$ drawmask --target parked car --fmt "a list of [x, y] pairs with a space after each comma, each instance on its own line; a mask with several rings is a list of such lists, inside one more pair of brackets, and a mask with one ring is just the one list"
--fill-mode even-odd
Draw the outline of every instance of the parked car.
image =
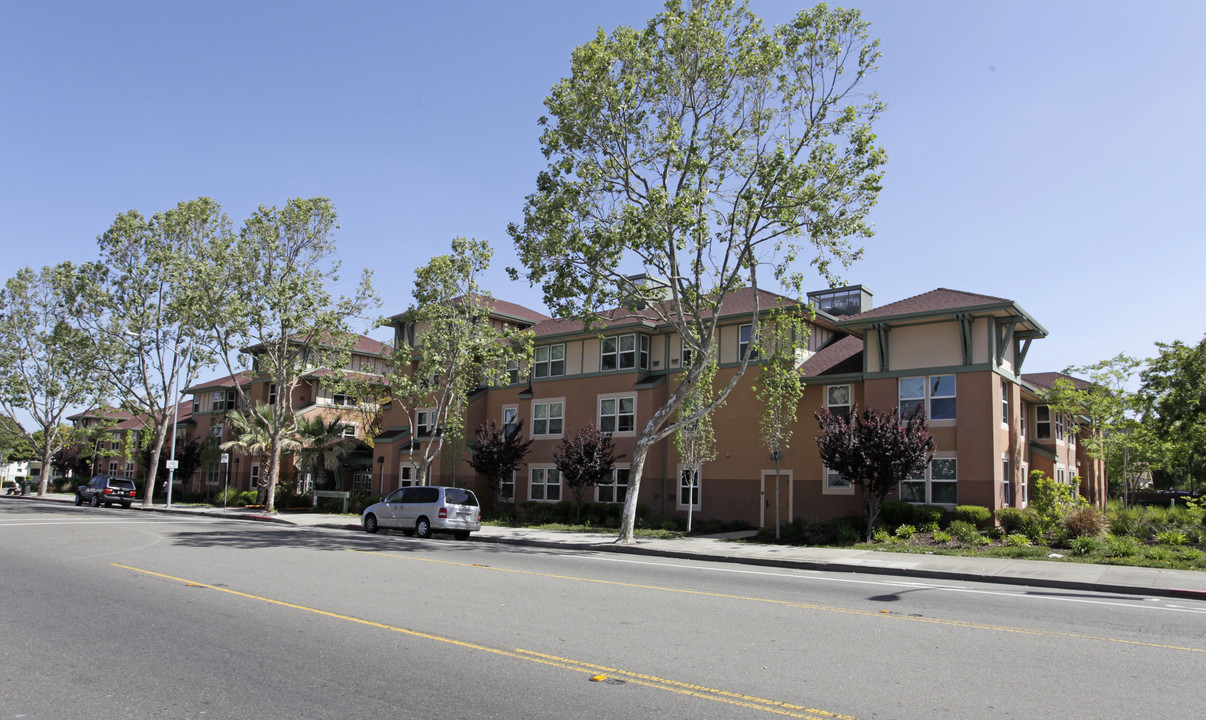
[[129, 508], [136, 497], [136, 488], [134, 483], [131, 479], [105, 476], [95, 476], [87, 484], [78, 486], [75, 498], [75, 505], [79, 506], [86, 502], [95, 508], [103, 503], [107, 507], [111, 507], [113, 503], [120, 503], [123, 508]]
[[429, 537], [433, 532], [450, 532], [459, 540], [469, 539], [470, 533], [481, 529], [479, 502], [473, 492], [464, 488], [437, 486], [412, 486], [397, 489], [382, 501], [367, 507], [362, 514], [362, 525], [367, 532], [374, 533], [380, 528], [397, 528], [407, 535], [415, 535], [421, 538]]

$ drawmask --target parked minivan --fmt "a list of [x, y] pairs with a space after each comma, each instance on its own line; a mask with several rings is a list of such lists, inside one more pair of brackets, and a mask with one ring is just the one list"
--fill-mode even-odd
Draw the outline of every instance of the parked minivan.
[[463, 488], [439, 486], [412, 486], [397, 489], [382, 501], [367, 507], [362, 514], [362, 525], [367, 532], [374, 533], [380, 528], [400, 528], [404, 534], [427, 538], [434, 532], [450, 532], [459, 540], [468, 539], [471, 532], [481, 530], [480, 505], [473, 492]]

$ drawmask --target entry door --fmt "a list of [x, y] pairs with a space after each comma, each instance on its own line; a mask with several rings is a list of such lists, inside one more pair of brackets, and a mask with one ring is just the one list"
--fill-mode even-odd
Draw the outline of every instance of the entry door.
[[[774, 528], [776, 520], [775, 508], [776, 494], [775, 470], [762, 470], [762, 514], [761, 527]], [[791, 512], [792, 504], [792, 475], [790, 470], [780, 470], [778, 493], [780, 527], [785, 526], [792, 518]]]

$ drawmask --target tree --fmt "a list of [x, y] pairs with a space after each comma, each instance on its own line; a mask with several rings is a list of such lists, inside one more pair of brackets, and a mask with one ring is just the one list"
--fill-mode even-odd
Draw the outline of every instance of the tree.
[[5, 415], [0, 415], [0, 462], [16, 462], [33, 460], [37, 459], [23, 428], [20, 423]]
[[503, 384], [508, 376], [508, 367], [527, 365], [531, 355], [531, 333], [511, 324], [494, 325], [491, 320], [492, 298], [481, 291], [477, 280], [488, 267], [492, 251], [487, 243], [458, 237], [452, 241], [452, 253], [435, 257], [416, 270], [413, 291], [414, 303], [401, 319], [413, 332], [414, 345], [395, 348], [387, 360], [388, 378], [386, 383], [388, 398], [399, 405], [411, 431], [410, 460], [419, 484], [427, 483], [429, 468], [447, 444], [458, 447], [463, 437], [465, 412], [471, 393], [481, 387]]
[[[176, 449], [175, 458], [178, 464], [176, 478], [189, 478], [199, 469], [203, 466], [205, 445], [200, 439], [179, 434], [176, 439]], [[158, 476], [167, 477], [167, 455], [161, 451], [156, 456], [158, 465], [157, 473], [147, 472], [148, 482], [146, 490], [146, 495], [153, 495], [155, 485], [150, 484], [149, 479]], [[139, 459], [143, 467], [150, 467], [154, 453], [154, 447], [148, 446], [140, 450]]]
[[779, 539], [781, 530], [780, 505], [780, 483], [782, 456], [789, 447], [798, 407], [805, 385], [800, 367], [798, 350], [807, 342], [808, 326], [798, 314], [779, 312], [767, 323], [761, 368], [755, 388], [755, 395], [764, 407], [760, 419], [761, 438], [775, 463], [775, 538]]
[[616, 454], [614, 444], [609, 433], [604, 433], [592, 423], [584, 427], [571, 437], [564, 437], [557, 448], [553, 450], [554, 462], [563, 480], [574, 496], [576, 507], [576, 519], [580, 521], [581, 505], [587, 491], [612, 477], [615, 462], [624, 456]]
[[[310, 473], [313, 481], [313, 490], [324, 484], [325, 474], [338, 471], [344, 460], [361, 442], [354, 437], [344, 436], [345, 423], [338, 418], [324, 419], [321, 415], [310, 418], [303, 418], [298, 421], [298, 428], [294, 438], [300, 448], [294, 459], [298, 468]], [[316, 493], [313, 497], [313, 506], [317, 506], [317, 497]]]
[[[672, 420], [718, 339], [717, 324], [729, 298], [744, 287], [754, 298], [749, 314], [755, 337], [761, 315], [760, 270], [796, 299], [803, 298], [803, 275], [795, 264], [805, 258], [831, 283], [831, 263], [845, 265], [861, 254], [849, 238], [873, 234], [865, 218], [878, 195], [885, 156], [871, 129], [882, 103], [859, 87], [878, 61], [878, 41], [867, 40], [867, 25], [857, 11], [817, 7], [768, 32], [746, 6], [729, 0], [698, 0], [684, 8], [679, 0], [671, 0], [643, 31], [620, 27], [609, 36], [602, 32], [572, 53], [571, 75], [552, 87], [540, 142], [549, 164], [526, 203], [523, 223], [509, 226], [528, 281], [542, 286], [546, 302], [556, 316], [579, 319], [588, 329], [624, 315], [622, 310], [606, 317], [605, 307], [634, 307], [680, 334], [693, 355], [683, 382], [641, 429], [632, 455], [631, 486], [624, 512], [621, 540], [631, 543], [641, 476], [650, 446], [672, 435], [690, 416]], [[747, 367], [746, 358], [700, 415], [711, 411], [727, 396]], [[633, 283], [630, 273], [638, 266], [657, 280]]]
[[928, 430], [926, 419], [920, 408], [905, 419], [900, 419], [896, 407], [886, 411], [867, 409], [860, 413], [854, 404], [848, 418], [831, 413], [827, 407], [815, 414], [820, 426], [820, 433], [816, 438], [822, 460], [828, 469], [837, 472], [858, 488], [867, 520], [865, 538], [870, 542], [874, 524], [884, 500], [906, 480], [922, 475], [936, 448], [935, 440]]
[[[236, 410], [227, 414], [225, 420], [235, 439], [221, 443], [218, 447], [223, 452], [234, 450], [252, 457], [268, 457], [274, 446], [274, 438], [269, 423], [272, 413], [272, 408], [263, 403], [257, 403], [254, 412], [244, 413]], [[275, 440], [276, 451], [282, 455], [299, 450], [301, 446], [293, 434]], [[267, 487], [261, 482], [260, 495], [267, 496]], [[202, 463], [206, 462], [206, 448], [202, 447]], [[284, 422], [278, 421], [279, 424], [292, 424], [291, 421]], [[214, 462], [217, 458], [209, 458], [208, 462]]]
[[71, 476], [78, 478], [86, 478], [90, 473], [92, 465], [91, 455], [88, 448], [75, 441], [59, 449], [52, 457], [51, 466], [55, 472], [64, 477]]
[[678, 493], [682, 494], [684, 479], [687, 484], [687, 518], [686, 529], [688, 533], [692, 531], [693, 509], [697, 502], [702, 465], [715, 459], [715, 437], [711, 413], [699, 412], [704, 408], [710, 406], [716, 393], [713, 383], [718, 370], [714, 351], [704, 369], [689, 389], [678, 411], [681, 420], [673, 437], [680, 464], [687, 469], [680, 472]]
[[[65, 309], [68, 290], [76, 273], [76, 267], [68, 262], [36, 271], [27, 267], [8, 280], [0, 294], [0, 408], [22, 433], [44, 468], [38, 486], [38, 495], [45, 495], [54, 454], [68, 444], [63, 422], [70, 408], [90, 405], [106, 393], [98, 375], [94, 349], [86, 334], [71, 325]], [[18, 420], [17, 411], [24, 411], [33, 420], [33, 426], [25, 429]]]
[[240, 405], [264, 433], [266, 469], [260, 480], [267, 512], [275, 512], [275, 489], [280, 474], [281, 458], [297, 429], [292, 392], [305, 375], [323, 372], [336, 379], [343, 375], [358, 337], [350, 331], [349, 322], [377, 307], [367, 269], [353, 295], [333, 300], [328, 288], [340, 282], [333, 232], [337, 229], [335, 209], [328, 198], [290, 199], [282, 208], [262, 206], [246, 221], [238, 235], [213, 238], [195, 282], [202, 294], [199, 306], [205, 313], [204, 327], [213, 339], [211, 349], [234, 378], [238, 376], [235, 361], [252, 366], [254, 374], [277, 386], [277, 403], [253, 405], [243, 383], [235, 383]]
[[516, 468], [522, 463], [534, 440], [523, 440], [523, 426], [524, 422], [521, 418], [510, 429], [506, 426], [500, 427], [493, 421], [481, 425], [476, 431], [475, 440], [469, 443], [471, 455], [468, 461], [472, 468], [486, 477], [492, 500], [493, 509], [497, 510], [500, 504], [500, 490], [504, 479], [511, 477]]
[[[210, 328], [204, 327], [199, 295], [193, 281], [206, 276], [201, 267], [211, 242], [231, 236], [230, 222], [216, 201], [203, 197], [185, 202], [147, 219], [135, 210], [118, 215], [111, 227], [98, 238], [100, 259], [81, 268], [69, 300], [74, 322], [93, 342], [100, 372], [113, 390], [121, 408], [143, 419], [149, 431], [148, 489], [156, 487], [160, 454], [176, 418], [177, 388], [189, 386], [200, 369], [212, 364]], [[152, 492], [144, 493], [143, 506], [151, 505]]]
[[1206, 337], [1196, 345], [1189, 345], [1179, 340], [1172, 343], [1156, 343], [1160, 354], [1150, 360], [1140, 374], [1141, 386], [1139, 391], [1144, 409], [1144, 422], [1164, 450], [1163, 462], [1167, 469], [1185, 469], [1192, 488], [1195, 476], [1200, 476], [1205, 458], [1200, 449], [1206, 445]]
[[[1140, 453], [1131, 454], [1128, 449], [1135, 448], [1139, 426], [1140, 398], [1131, 388], [1141, 361], [1121, 353], [1113, 358], [1090, 365], [1070, 367], [1064, 370], [1065, 377], [1058, 377], [1043, 397], [1052, 411], [1069, 417], [1074, 426], [1070, 431], [1076, 433], [1076, 427], [1085, 427], [1088, 432], [1078, 434], [1078, 440], [1091, 458], [1106, 461], [1108, 475], [1110, 466], [1119, 468], [1125, 491], [1130, 491], [1126, 479], [1131, 476], [1130, 463], [1140, 459]], [[1073, 376], [1087, 375], [1088, 381], [1077, 381]]]

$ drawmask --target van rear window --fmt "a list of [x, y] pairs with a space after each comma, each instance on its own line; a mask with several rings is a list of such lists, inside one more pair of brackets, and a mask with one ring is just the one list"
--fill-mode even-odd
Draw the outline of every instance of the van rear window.
[[471, 506], [477, 506], [478, 502], [475, 496], [471, 491], [460, 488], [445, 488], [446, 503], [453, 504]]

